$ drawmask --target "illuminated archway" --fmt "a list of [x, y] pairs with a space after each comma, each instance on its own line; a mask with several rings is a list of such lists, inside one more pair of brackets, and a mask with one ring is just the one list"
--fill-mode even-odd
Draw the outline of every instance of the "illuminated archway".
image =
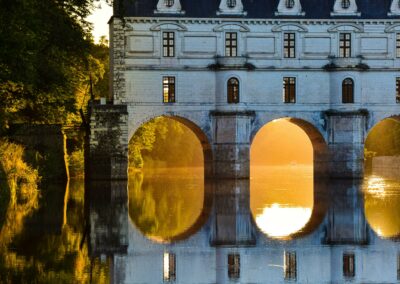
[[381, 237], [386, 238], [400, 238], [400, 137], [400, 117], [396, 116], [384, 119], [376, 124], [371, 129], [366, 138], [364, 155], [365, 159], [365, 168], [366, 176], [364, 182], [364, 201], [365, 213], [367, 221], [374, 232]]
[[136, 156], [130, 158], [129, 193], [129, 212], [130, 218], [134, 224], [146, 237], [156, 241], [165, 242], [183, 239], [190, 236], [202, 226], [207, 218], [210, 209], [211, 197], [210, 191], [206, 185], [205, 178], [208, 172], [207, 167], [212, 163], [211, 148], [206, 137], [199, 127], [190, 121], [180, 117], [171, 117], [161, 116], [144, 123], [131, 138], [129, 153]]
[[[321, 196], [324, 190], [324, 182], [316, 183], [323, 168], [322, 173], [328, 174], [327, 156], [328, 151], [324, 138], [314, 126], [304, 120], [289, 118], [283, 118], [271, 122], [263, 126], [258, 132], [252, 141], [250, 162], [251, 176], [251, 193], [250, 198], [251, 208], [257, 227], [269, 237], [285, 239], [296, 237], [306, 234], [313, 230], [321, 223], [326, 211], [326, 203]], [[316, 172], [315, 167], [319, 167]]]

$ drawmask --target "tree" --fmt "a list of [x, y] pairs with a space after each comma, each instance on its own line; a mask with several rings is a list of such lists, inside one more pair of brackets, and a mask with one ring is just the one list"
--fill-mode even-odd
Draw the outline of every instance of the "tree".
[[[12, 122], [49, 123], [64, 123], [68, 115], [77, 111], [77, 100], [76, 95], [81, 87], [89, 77], [90, 69], [95, 69], [94, 76], [99, 83], [105, 75], [104, 55], [100, 60], [90, 53], [100, 53], [94, 46], [90, 35], [91, 25], [85, 19], [90, 13], [96, 0], [0, 0], [0, 100], [5, 103], [0, 105], [0, 133]], [[100, 49], [104, 50], [104, 45]]]

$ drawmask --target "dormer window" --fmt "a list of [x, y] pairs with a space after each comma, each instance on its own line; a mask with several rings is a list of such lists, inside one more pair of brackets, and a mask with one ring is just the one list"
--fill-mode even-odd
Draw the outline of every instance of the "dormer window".
[[227, 4], [228, 8], [232, 8], [231, 9], [236, 7], [236, 0], [227, 0]]
[[295, 3], [295, 1], [293, 0], [286, 0], [285, 3], [286, 8], [291, 9], [294, 7]]
[[164, 2], [166, 7], [170, 8], [171, 7], [174, 5], [174, 0], [165, 0]]
[[157, 9], [153, 12], [156, 14], [185, 14], [185, 13], [182, 9], [180, 2], [180, 0], [158, 0], [157, 7]]
[[342, 0], [341, 5], [342, 8], [344, 9], [348, 9], [350, 6], [350, 0]]
[[331, 11], [331, 16], [360, 16], [361, 14], [358, 10], [357, 3], [356, 5], [356, 0], [335, 0], [335, 1], [332, 13]]

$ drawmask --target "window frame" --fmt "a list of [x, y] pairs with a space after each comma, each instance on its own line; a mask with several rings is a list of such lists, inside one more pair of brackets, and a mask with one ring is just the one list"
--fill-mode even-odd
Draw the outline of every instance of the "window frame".
[[295, 5], [295, 0], [285, 0], [285, 7], [288, 9], [293, 9]]
[[355, 253], [351, 252], [346, 252], [342, 254], [344, 255], [343, 256], [342, 260], [343, 264], [343, 277], [347, 279], [350, 279], [355, 278], [356, 272], [356, 264]]
[[236, 280], [240, 279], [240, 254], [236, 253], [229, 253], [227, 256], [227, 269], [228, 279], [232, 280]]
[[[345, 104], [354, 104], [355, 100], [355, 83], [353, 79], [349, 77], [346, 77], [342, 82], [342, 103]], [[346, 84], [346, 82], [351, 82], [351, 84]]]
[[395, 34], [395, 52], [396, 58], [400, 58], [400, 32], [399, 32]]
[[237, 4], [237, 1], [235, 0], [226, 0], [227, 7], [231, 9], [235, 8]]
[[[352, 33], [348, 32], [340, 32], [339, 35], [339, 50], [338, 57], [341, 58], [351, 58], [352, 56]], [[342, 37], [343, 35], [343, 39]]]
[[399, 104], [400, 104], [400, 76], [396, 77], [396, 103]]
[[[166, 104], [171, 104], [176, 103], [176, 76], [166, 75], [162, 77], [162, 91], [163, 103]], [[170, 81], [171, 79], [172, 81], [172, 82]]]
[[[176, 45], [175, 39], [176, 39], [175, 31], [162, 31], [162, 54], [164, 58], [171, 58], [175, 57], [176, 49], [175, 51]], [[172, 37], [169, 36], [172, 35]]]
[[293, 281], [297, 280], [297, 256], [295, 251], [285, 251], [284, 254], [284, 278], [287, 282], [289, 280]]
[[[240, 81], [237, 77], [233, 76], [231, 77], [229, 77], [226, 84], [227, 88], [227, 103], [230, 104], [236, 104], [240, 103]], [[234, 88], [234, 85], [229, 83], [232, 80], [234, 80], [238, 83], [236, 84], [237, 88], [235, 89], [231, 89]], [[236, 94], [235, 96], [235, 92], [236, 90]]]
[[291, 59], [296, 58], [296, 33], [294, 32], [289, 31], [283, 33], [283, 57], [286, 58]]
[[341, 0], [341, 8], [345, 10], [349, 9], [351, 5], [351, 1], [349, 0]]
[[297, 99], [296, 97], [297, 95], [297, 78], [292, 76], [287, 76], [283, 77], [283, 102], [286, 104], [295, 104]]
[[164, 5], [169, 8], [173, 7], [175, 1], [173, 0], [164, 0]]
[[[225, 46], [224, 44], [225, 50], [225, 57], [238, 57], [238, 32], [234, 31], [228, 31], [226, 32], [225, 33]], [[232, 38], [233, 34], [236, 37]], [[229, 38], [228, 36], [229, 34]]]

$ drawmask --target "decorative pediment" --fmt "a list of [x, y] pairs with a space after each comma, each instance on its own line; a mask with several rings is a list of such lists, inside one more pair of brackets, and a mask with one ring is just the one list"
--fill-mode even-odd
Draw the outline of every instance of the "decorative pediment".
[[176, 23], [170, 22], [172, 23], [165, 22], [167, 23], [162, 23], [154, 25], [149, 29], [152, 31], [169, 30], [186, 31], [187, 31], [187, 29], [184, 25]]
[[242, 32], [249, 32], [250, 30], [246, 25], [238, 23], [225, 23], [217, 26], [212, 30], [215, 32], [221, 32], [225, 30], [236, 30]]
[[342, 24], [336, 25], [328, 29], [328, 32], [353, 32], [360, 33], [364, 32], [364, 30], [362, 26], [354, 24], [348, 23], [344, 24]]
[[185, 13], [182, 9], [180, 2], [180, 0], [159, 0], [157, 6], [157, 10], [153, 11], [157, 14], [157, 13], [172, 14], [183, 14]]
[[281, 15], [291, 15], [295, 16], [304, 15], [306, 14], [302, 11], [302, 7], [300, 1], [301, 0], [280, 0], [277, 8], [277, 12], [274, 14], [278, 16]]
[[299, 24], [293, 23], [287, 23], [289, 24], [284, 24], [276, 26], [275, 25], [272, 29], [272, 32], [276, 32], [291, 31], [304, 32], [308, 32], [308, 29], [305, 27]]
[[[217, 11], [217, 15], [247, 15], [247, 11], [246, 13], [243, 9], [243, 5], [241, 0], [221, 0], [219, 8], [219, 11]], [[193, 0], [191, 1], [196, 1], [194, 0]]]
[[335, 2], [331, 16], [360, 16], [361, 14], [358, 10], [357, 3], [356, 5], [356, 0], [335, 0]]
[[390, 8], [390, 13], [389, 11], [388, 16], [400, 16], [400, 1], [398, 0], [393, 0]]

